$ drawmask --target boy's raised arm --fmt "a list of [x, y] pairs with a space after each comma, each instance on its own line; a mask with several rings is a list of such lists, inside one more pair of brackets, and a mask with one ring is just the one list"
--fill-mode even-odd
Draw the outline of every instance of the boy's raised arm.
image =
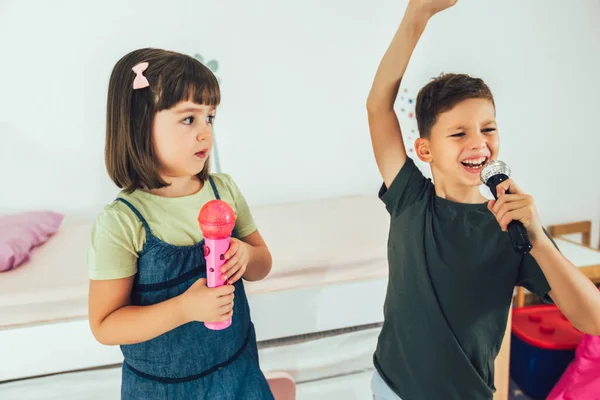
[[370, 132], [373, 149], [377, 164], [385, 184], [388, 188], [404, 164], [407, 156], [398, 120], [393, 107], [397, 96], [401, 81], [417, 43], [422, 34], [429, 19], [438, 12], [450, 7], [455, 4], [457, 0], [410, 0], [401, 23], [378, 68], [367, 102], [367, 108]]

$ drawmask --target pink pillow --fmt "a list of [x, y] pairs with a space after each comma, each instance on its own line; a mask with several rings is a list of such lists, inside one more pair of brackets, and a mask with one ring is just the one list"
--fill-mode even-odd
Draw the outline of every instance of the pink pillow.
[[7, 271], [15, 268], [27, 261], [30, 257], [32, 250], [36, 247], [46, 242], [50, 236], [57, 231], [62, 221], [64, 216], [59, 213], [48, 211], [37, 211], [5, 216], [0, 216], [0, 272]]

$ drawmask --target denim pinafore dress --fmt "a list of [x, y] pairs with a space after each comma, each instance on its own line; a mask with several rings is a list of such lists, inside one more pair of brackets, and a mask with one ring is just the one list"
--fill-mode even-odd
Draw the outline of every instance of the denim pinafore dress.
[[[235, 283], [234, 307], [231, 327], [218, 331], [208, 330], [202, 322], [190, 322], [146, 342], [121, 346], [123, 356], [121, 396], [122, 400], [201, 400], [273, 400], [273, 396], [259, 365], [255, 332], [242, 279]], [[206, 264], [203, 253], [204, 240], [192, 246], [176, 246], [165, 242], [153, 235], [148, 223], [137, 209], [125, 199], [116, 199], [126, 204], [142, 223], [146, 234], [146, 241], [138, 259], [138, 269], [131, 292], [131, 304], [145, 306], [159, 303], [184, 293], [197, 279], [206, 277]], [[212, 176], [209, 180], [216, 199], [220, 198]]]

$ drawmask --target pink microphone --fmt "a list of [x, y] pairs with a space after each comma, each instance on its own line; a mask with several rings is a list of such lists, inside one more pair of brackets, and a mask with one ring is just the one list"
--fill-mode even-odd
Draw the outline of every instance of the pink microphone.
[[[221, 200], [211, 200], [204, 205], [199, 214], [198, 221], [205, 240], [204, 249], [204, 255], [206, 260], [207, 280], [207, 286], [211, 288], [222, 286], [226, 283], [222, 279], [221, 267], [225, 262], [224, 255], [229, 248], [231, 234], [235, 225], [236, 218], [233, 209], [225, 202]], [[206, 322], [205, 325], [208, 329], [217, 330], [221, 330], [230, 326], [232, 322], [230, 318], [228, 321], [220, 322]]]

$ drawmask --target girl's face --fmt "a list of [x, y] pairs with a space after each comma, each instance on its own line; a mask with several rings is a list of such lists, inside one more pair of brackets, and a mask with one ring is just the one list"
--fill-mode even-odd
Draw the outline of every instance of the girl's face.
[[153, 137], [154, 149], [160, 164], [159, 174], [168, 182], [170, 178], [189, 177], [196, 175], [202, 171], [213, 146], [213, 127], [216, 111], [216, 106], [200, 105], [190, 101], [182, 101], [171, 108], [160, 111], [155, 116], [153, 123]]

